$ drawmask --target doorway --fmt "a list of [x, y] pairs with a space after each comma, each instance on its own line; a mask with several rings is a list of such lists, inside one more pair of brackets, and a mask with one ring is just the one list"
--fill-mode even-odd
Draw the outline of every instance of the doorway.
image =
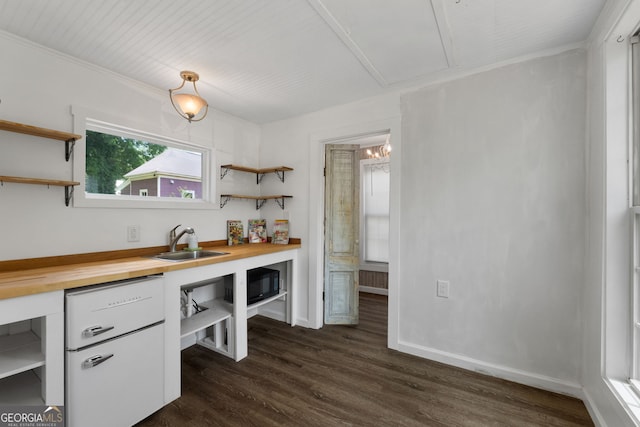
[[[389, 177], [390, 133], [387, 131], [325, 144], [324, 253], [324, 324], [358, 324], [359, 315], [358, 302], [360, 291], [387, 294], [389, 241]], [[363, 288], [359, 288], [361, 282], [365, 282]]]
[[317, 131], [309, 135], [310, 145], [309, 154], [309, 195], [308, 204], [309, 208], [308, 227], [308, 243], [307, 247], [309, 264], [307, 270], [308, 294], [300, 296], [305, 300], [308, 295], [308, 318], [300, 318], [300, 324], [316, 329], [321, 328], [324, 323], [324, 303], [323, 298], [324, 284], [324, 145], [331, 143], [343, 143], [370, 135], [382, 133], [390, 133], [390, 142], [393, 148], [393, 153], [390, 158], [389, 227], [388, 303], [387, 342], [389, 349], [400, 349], [399, 334], [399, 284], [401, 280], [401, 273], [399, 267], [402, 253], [400, 225], [401, 184], [402, 132], [401, 115], [371, 121], [365, 121], [341, 127], [332, 127]]

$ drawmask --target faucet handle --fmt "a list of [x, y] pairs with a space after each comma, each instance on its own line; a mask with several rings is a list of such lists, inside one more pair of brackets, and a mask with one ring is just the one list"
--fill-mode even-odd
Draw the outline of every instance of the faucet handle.
[[169, 236], [170, 242], [174, 240], [176, 235], [176, 230], [182, 225], [180, 224], [171, 229]]

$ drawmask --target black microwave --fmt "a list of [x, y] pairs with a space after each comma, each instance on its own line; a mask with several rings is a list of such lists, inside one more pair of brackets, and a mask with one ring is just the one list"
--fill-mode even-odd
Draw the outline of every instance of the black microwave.
[[[247, 271], [247, 305], [253, 304], [262, 300], [278, 294], [279, 292], [279, 271], [266, 268], [255, 268]], [[224, 299], [229, 302], [233, 302], [233, 283], [225, 283], [225, 294]]]

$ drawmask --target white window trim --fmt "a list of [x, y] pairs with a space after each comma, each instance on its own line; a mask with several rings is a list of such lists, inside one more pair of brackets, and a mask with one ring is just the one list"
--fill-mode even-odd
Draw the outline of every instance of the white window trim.
[[184, 194], [190, 194], [191, 196], [190, 200], [191, 199], [194, 199], [195, 195], [195, 191], [193, 190], [181, 190], [181, 197], [184, 198], [188, 198], [184, 196], [186, 195]]
[[[360, 190], [360, 205], [361, 209], [360, 233], [361, 238], [360, 251], [360, 270], [383, 272], [388, 272], [388, 262], [377, 262], [369, 261], [365, 260], [366, 242], [365, 223], [364, 219], [365, 215], [364, 209], [365, 203], [365, 197], [364, 192]], [[390, 167], [390, 163], [389, 159], [362, 159], [360, 162], [360, 186], [361, 190], [364, 188], [364, 173], [366, 165], [379, 164], [385, 164]]]
[[[91, 111], [82, 107], [72, 106], [74, 133], [84, 136], [75, 143], [73, 158], [73, 179], [81, 183], [75, 188], [73, 200], [73, 207], [110, 208], [177, 209], [216, 210], [220, 208], [216, 193], [217, 174], [212, 170], [215, 165], [214, 150], [204, 145], [142, 130], [146, 126], [106, 113]], [[168, 198], [137, 196], [133, 195], [127, 196], [96, 194], [87, 193], [85, 188], [86, 176], [85, 158], [86, 154], [86, 146], [85, 137], [87, 128], [98, 131], [121, 135], [126, 137], [148, 141], [181, 149], [201, 152], [203, 161], [202, 168], [202, 199], [174, 198]]]

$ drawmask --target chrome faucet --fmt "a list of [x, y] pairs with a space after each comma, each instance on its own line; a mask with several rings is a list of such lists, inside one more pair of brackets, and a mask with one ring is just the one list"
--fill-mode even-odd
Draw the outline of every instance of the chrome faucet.
[[178, 234], [176, 236], [176, 230], [182, 225], [180, 224], [179, 224], [170, 231], [169, 236], [169, 248], [170, 252], [172, 252], [176, 251], [176, 246], [180, 238], [185, 234], [192, 234], [194, 233], [194, 229], [190, 227], [187, 227]]

